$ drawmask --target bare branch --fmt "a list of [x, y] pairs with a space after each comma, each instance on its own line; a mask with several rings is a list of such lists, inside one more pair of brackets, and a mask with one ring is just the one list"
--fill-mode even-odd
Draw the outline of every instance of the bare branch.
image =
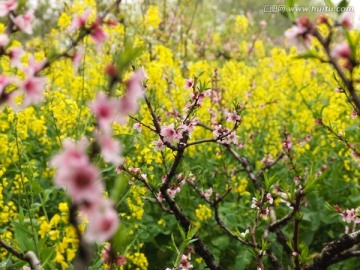
[[[311, 265], [306, 267], [307, 270], [322, 270], [327, 268], [331, 264], [337, 262], [335, 258], [340, 255], [339, 254], [356, 245], [360, 243], [360, 230], [350, 234], [346, 234], [335, 240], [329, 243], [324, 247], [319, 255], [315, 257], [314, 261]], [[331, 261], [335, 259], [334, 262]]]
[[1, 247], [5, 249], [10, 253], [19, 259], [28, 263], [29, 264], [31, 269], [34, 270], [40, 270], [42, 269], [41, 262], [33, 251], [27, 251], [23, 253], [17, 250], [11, 246], [1, 239], [0, 240], [0, 247]]
[[[353, 82], [350, 76], [350, 78], [347, 77], [344, 71], [338, 62], [331, 54], [330, 44], [330, 40], [326, 40], [322, 37], [321, 33], [317, 30], [314, 30], [312, 34], [316, 37], [325, 50], [330, 62], [343, 82], [349, 93], [351, 98], [352, 103], [355, 105], [355, 108], [358, 115], [360, 115], [360, 99], [354, 87]], [[352, 74], [352, 69], [351, 72]]]

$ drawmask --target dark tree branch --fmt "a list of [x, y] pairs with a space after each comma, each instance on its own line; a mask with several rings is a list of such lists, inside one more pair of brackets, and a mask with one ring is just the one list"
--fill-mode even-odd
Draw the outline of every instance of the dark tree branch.
[[289, 214], [280, 219], [279, 219], [272, 223], [268, 226], [268, 230], [271, 232], [275, 232], [276, 230], [277, 229], [286, 225], [290, 222], [293, 217], [295, 213], [293, 209]]
[[[161, 131], [161, 127], [158, 119], [155, 113], [151, 104], [151, 103], [146, 95], [145, 94], [144, 98], [148, 108], [152, 117], [153, 122], [156, 132], [160, 137], [162, 140], [162, 136], [160, 135]], [[164, 146], [165, 145], [169, 148], [174, 151], [178, 150], [178, 148], [177, 147], [173, 145], [168, 142], [164, 142]]]
[[359, 250], [355, 251], [351, 249], [343, 252], [342, 252], [331, 259], [328, 265], [331, 265], [347, 259], [355, 257], [360, 257], [360, 252]]
[[284, 267], [283, 266], [277, 258], [273, 252], [271, 248], [268, 248], [266, 251], [266, 253], [268, 256], [270, 262], [273, 267], [273, 269], [280, 270], [284, 270]]
[[287, 237], [284, 233], [280, 228], [276, 228], [278, 229], [275, 229], [275, 232], [277, 240], [281, 245], [286, 253], [289, 255], [287, 256], [291, 256], [292, 252], [292, 250], [288, 243], [289, 241]]
[[327, 244], [322, 250], [320, 254], [316, 256], [312, 264], [306, 267], [306, 270], [321, 270], [325, 269], [330, 265], [343, 259], [348, 259], [345, 255], [342, 259], [341, 253], [347, 250], [360, 243], [360, 230], [350, 234], [346, 234], [335, 240]]
[[11, 246], [1, 239], [0, 240], [0, 247], [4, 248], [5, 249], [10, 253], [19, 259], [26, 262], [30, 265], [31, 270], [38, 270], [42, 269], [41, 263], [39, 259], [37, 258], [36, 254], [32, 251], [21, 252], [17, 250]]
[[[330, 40], [325, 40], [321, 34], [318, 30], [314, 30], [312, 34], [316, 37], [325, 50], [330, 62], [343, 82], [349, 93], [351, 98], [351, 101], [355, 107], [357, 114], [360, 115], [360, 99], [357, 93], [356, 92], [352, 79], [347, 77], [343, 69], [335, 58], [331, 55]], [[352, 69], [351, 72], [352, 74]]]
[[[191, 223], [187, 216], [183, 212], [176, 203], [174, 199], [169, 195], [167, 191], [170, 185], [172, 179], [175, 175], [176, 171], [178, 168], [184, 155], [185, 148], [180, 145], [186, 144], [187, 136], [184, 136], [181, 140], [176, 154], [175, 159], [167, 175], [165, 180], [160, 189], [162, 195], [165, 200], [169, 206], [170, 209], [185, 231], [189, 230]], [[205, 263], [209, 269], [214, 270], [219, 270], [223, 269], [215, 261], [214, 255], [210, 252], [200, 238], [198, 234], [194, 234], [195, 243], [194, 241], [195, 252], [204, 259]]]

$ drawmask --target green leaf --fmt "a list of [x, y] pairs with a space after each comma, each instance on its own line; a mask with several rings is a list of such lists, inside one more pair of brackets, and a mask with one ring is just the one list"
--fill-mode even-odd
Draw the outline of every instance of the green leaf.
[[337, 11], [339, 15], [343, 13], [345, 11], [340, 11], [343, 9], [345, 10], [346, 7], [348, 7], [349, 3], [347, 0], [343, 0], [339, 3], [338, 7], [338, 11]]
[[295, 0], [286, 0], [286, 7], [291, 8], [293, 8], [295, 4]]
[[129, 189], [129, 185], [127, 177], [123, 174], [120, 174], [116, 180], [115, 185], [113, 189], [111, 194], [111, 198], [116, 202], [118, 203], [122, 201], [122, 199], [126, 196], [127, 192]]
[[349, 44], [352, 54], [351, 57], [352, 59], [356, 59], [356, 55], [357, 47], [358, 42], [354, 42], [351, 35], [350, 35], [349, 31], [345, 30], [343, 31]]
[[224, 248], [228, 247], [229, 243], [229, 237], [224, 235], [213, 239], [211, 242], [212, 244], [220, 249], [226, 249]]
[[131, 243], [133, 243], [137, 237], [133, 235], [130, 235], [130, 231], [126, 226], [124, 223], [120, 223], [120, 224], [115, 234], [112, 239], [111, 243], [114, 249], [120, 253], [121, 254], [125, 254], [126, 250], [130, 244]]
[[206, 71], [202, 71], [200, 72], [195, 76], [198, 78], [204, 74], [205, 72]]
[[45, 266], [49, 261], [49, 264], [55, 252], [55, 247], [45, 247], [40, 249], [40, 258], [42, 262], [42, 265]]
[[281, 11], [280, 14], [281, 15], [285, 17], [286, 19], [290, 19], [288, 13], [285, 11]]
[[319, 55], [318, 57], [315, 53], [311, 52], [306, 52], [308, 53], [301, 54], [294, 57], [294, 59], [311, 59], [309, 58], [315, 59], [319, 59]]
[[124, 73], [125, 73], [130, 66], [141, 54], [144, 48], [140, 47], [133, 47], [132, 44], [126, 44], [122, 52], [120, 53], [115, 61], [115, 63], [119, 71], [121, 77]]
[[291, 21], [295, 20], [295, 14], [293, 10], [293, 8], [295, 5], [295, 0], [286, 0], [285, 4], [287, 16]]
[[177, 252], [178, 255], [180, 253], [178, 249], [175, 241], [174, 236], [175, 235], [171, 234], [171, 238], [173, 247]]
[[331, 0], [324, 0], [324, 2], [328, 7], [335, 8], [335, 7]]
[[0, 269], [8, 269], [8, 266], [11, 261], [10, 258], [6, 258], [8, 259], [2, 259], [4, 260], [0, 262]]
[[327, 202], [324, 203], [325, 209], [332, 211], [330, 212], [336, 212], [336, 210], [332, 205]]
[[271, 186], [275, 184], [277, 180], [276, 175], [270, 176], [272, 177], [268, 177], [268, 175], [264, 173], [265, 188], [267, 191], [270, 190]]
[[15, 239], [16, 239], [17, 243], [22, 251], [25, 251], [30, 250], [35, 251], [35, 244], [33, 240], [30, 236], [32, 233], [24, 226], [23, 225], [16, 222], [13, 222]]
[[186, 238], [186, 237], [185, 233], [183, 229], [179, 223], [177, 223], [178, 228], [182, 239], [183, 240], [187, 239]]
[[198, 231], [198, 227], [190, 227], [188, 232], [187, 235], [187, 239], [192, 239], [197, 232]]

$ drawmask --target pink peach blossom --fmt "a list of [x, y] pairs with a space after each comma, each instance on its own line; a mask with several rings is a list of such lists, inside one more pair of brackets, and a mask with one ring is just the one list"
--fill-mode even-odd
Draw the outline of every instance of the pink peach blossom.
[[96, 21], [92, 26], [90, 35], [92, 39], [96, 44], [98, 48], [99, 49], [100, 49], [101, 45], [108, 37], [108, 36], [104, 30], [102, 29], [99, 21]]
[[223, 130], [222, 125], [217, 124], [215, 127], [214, 131], [213, 132], [214, 138], [216, 139], [220, 137], [223, 133]]
[[72, 57], [73, 66], [74, 72], [77, 72], [78, 70], [84, 55], [84, 48], [83, 46], [79, 46], [77, 50], [76, 49]]
[[110, 130], [111, 122], [114, 121], [116, 116], [117, 112], [118, 103], [115, 100], [108, 98], [106, 94], [102, 92], [99, 92], [96, 97], [96, 100], [90, 103], [89, 106], [96, 117], [99, 125], [101, 129], [105, 131], [109, 131]]
[[21, 61], [22, 56], [25, 54], [25, 53], [22, 47], [15, 47], [10, 50], [8, 54], [10, 59], [11, 65], [12, 67], [16, 67], [20, 68], [22, 66]]
[[130, 78], [126, 83], [127, 90], [125, 94], [120, 101], [119, 106], [120, 115], [121, 115], [124, 120], [125, 116], [125, 115], [132, 114], [136, 112], [139, 106], [139, 99], [143, 97], [144, 95], [144, 91], [142, 83], [143, 81], [147, 76], [143, 68], [141, 68], [133, 73], [133, 74]]
[[352, 210], [345, 210], [342, 214], [343, 217], [342, 218], [344, 222], [351, 223], [354, 221], [355, 217], [355, 213], [354, 209], [350, 209]]
[[16, 81], [17, 80], [13, 77], [7, 77], [3, 75], [0, 75], [0, 94], [1, 94], [4, 88], [8, 85]]
[[24, 81], [20, 83], [20, 87], [23, 91], [24, 89], [24, 94], [25, 94], [23, 102], [23, 106], [27, 106], [31, 104], [35, 104], [41, 102], [44, 98], [44, 87], [46, 82], [46, 78], [44, 77], [39, 77], [29, 76], [31, 77], [27, 77]]
[[123, 158], [121, 157], [122, 149], [122, 148], [119, 141], [114, 139], [109, 133], [99, 134], [98, 132], [95, 136], [100, 146], [101, 150], [101, 154], [104, 160], [105, 161], [113, 164], [117, 166], [123, 163]]
[[34, 56], [32, 55], [30, 55], [28, 63], [28, 66], [22, 68], [24, 72], [27, 76], [33, 76], [35, 75], [44, 68], [46, 61], [47, 60], [42, 60], [38, 62], [36, 60]]
[[194, 83], [192, 79], [186, 79], [185, 82], [185, 87], [183, 88], [187, 89], [191, 89], [193, 87]]
[[285, 32], [285, 37], [287, 38], [294, 43], [296, 43], [298, 37], [302, 35], [307, 31], [306, 27], [302, 26], [295, 25], [293, 26]]
[[62, 141], [63, 150], [59, 153], [52, 157], [50, 161], [50, 165], [52, 168], [56, 168], [60, 169], [63, 168], [83, 166], [89, 163], [89, 159], [85, 152], [87, 147], [89, 146], [89, 140], [84, 138], [77, 143], [76, 143], [71, 139], [67, 138]]
[[73, 20], [71, 24], [67, 29], [68, 32], [71, 32], [85, 26], [91, 14], [91, 10], [89, 9], [82, 13], [84, 14], [79, 15]]
[[32, 26], [32, 22], [34, 18], [34, 12], [33, 10], [29, 10], [28, 12], [22, 15], [19, 15], [15, 17], [11, 17], [12, 20], [16, 27], [21, 31], [26, 33], [30, 35], [33, 33]]
[[7, 34], [0, 34], [0, 48], [5, 48], [6, 46], [9, 42], [9, 38]]
[[139, 134], [142, 130], [141, 124], [137, 122], [135, 124], [134, 122], [133, 128], [139, 132]]
[[103, 205], [99, 205], [99, 210], [91, 216], [88, 216], [89, 222], [84, 236], [88, 241], [93, 242], [100, 242], [98, 243], [104, 242], [110, 239], [115, 233], [118, 227], [119, 223], [119, 218], [117, 213], [113, 207], [111, 206], [111, 202], [105, 199], [104, 200]]
[[160, 135], [162, 136], [165, 142], [167, 142], [171, 143], [175, 140], [177, 139], [178, 135], [174, 128], [174, 123], [171, 124], [167, 126], [162, 126], [161, 129]]
[[163, 197], [162, 193], [160, 192], [159, 191], [156, 197], [159, 202], [162, 202], [164, 198]]
[[267, 193], [266, 196], [266, 200], [270, 203], [268, 204], [273, 204], [273, 198], [271, 194], [272, 193]]
[[351, 49], [348, 43], [346, 42], [342, 42], [342, 43], [334, 45], [334, 46], [331, 53], [332, 57], [337, 58], [350, 58], [351, 54]]
[[164, 142], [160, 139], [158, 139], [158, 140], [154, 142], [155, 147], [154, 149], [155, 151], [164, 150], [165, 148]]
[[347, 13], [343, 13], [342, 16], [341, 20], [341, 24], [344, 28], [348, 30], [352, 29], [353, 25], [354, 18], [354, 14], [349, 12], [345, 12]]
[[235, 124], [236, 122], [240, 121], [240, 116], [235, 112], [228, 112], [226, 113], [227, 121], [228, 122], [230, 122]]
[[193, 266], [190, 262], [189, 260], [191, 259], [187, 257], [189, 256], [187, 256], [183, 254], [179, 265], [180, 266], [182, 270], [188, 270], [192, 268], [193, 268]]
[[16, 0], [9, 0], [7, 1], [1, 1], [0, 4], [0, 17], [4, 17], [5, 16], [11, 11], [15, 10], [17, 8], [18, 4]]
[[65, 168], [61, 170], [65, 171], [60, 175], [64, 178], [60, 178], [58, 184], [63, 185], [62, 187], [66, 189], [72, 199], [75, 203], [79, 203], [83, 202], [85, 198], [90, 198], [96, 195], [100, 196], [104, 188], [102, 183], [100, 180], [100, 173], [97, 168], [90, 164], [85, 165], [76, 167], [77, 168]]
[[179, 193], [181, 191], [180, 187], [177, 187], [173, 189], [167, 189], [167, 192], [170, 197], [174, 199], [177, 193]]
[[213, 188], [210, 188], [203, 193], [203, 194], [206, 199], [209, 200], [211, 195], [212, 195], [213, 191]]
[[285, 32], [285, 37], [293, 44], [297, 44], [299, 40], [299, 38], [302, 38], [306, 45], [310, 45], [310, 35], [311, 37], [310, 31], [314, 28], [314, 24], [306, 17], [301, 17], [296, 20], [296, 24], [294, 25], [289, 29]]
[[142, 84], [143, 80], [147, 78], [147, 75], [144, 69], [145, 68], [140, 68], [139, 70], [135, 71], [126, 84], [127, 88], [127, 94], [136, 99], [140, 98], [144, 96], [144, 91], [143, 86]]

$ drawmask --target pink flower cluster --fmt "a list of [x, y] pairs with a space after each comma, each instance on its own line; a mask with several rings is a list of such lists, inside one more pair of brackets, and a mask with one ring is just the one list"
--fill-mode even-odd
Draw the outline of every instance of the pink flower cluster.
[[350, 47], [348, 43], [346, 42], [342, 42], [342, 43], [334, 45], [331, 52], [331, 56], [335, 59], [342, 59], [342, 66], [347, 69], [352, 69], [353, 65], [352, 66], [351, 58], [352, 52]]
[[[96, 18], [95, 22], [91, 23], [88, 29], [90, 32], [90, 36], [97, 46], [99, 50], [100, 49], [102, 44], [108, 37], [107, 33], [103, 30], [101, 26], [103, 22], [101, 18]], [[80, 29], [86, 29], [90, 15], [91, 15], [91, 11], [90, 9], [79, 15], [75, 18], [74, 19], [71, 24], [68, 28], [68, 32], [72, 32], [77, 30]]]
[[208, 91], [206, 91], [200, 92], [196, 90], [191, 94], [189, 102], [186, 104], [184, 110], [187, 111], [191, 108], [201, 107], [201, 105], [204, 99], [207, 95]]
[[154, 146], [155, 146], [154, 150], [157, 151], [165, 149], [165, 143], [178, 143], [183, 137], [184, 133], [186, 133], [190, 138], [193, 131], [198, 123], [198, 119], [194, 118], [186, 124], [184, 122], [179, 127], [175, 128], [175, 124], [173, 123], [172, 122], [169, 126], [164, 125], [161, 127], [160, 134], [161, 138], [154, 142]]
[[291, 151], [292, 149], [292, 140], [290, 135], [286, 135], [285, 139], [282, 142], [282, 149], [286, 151]]
[[216, 124], [213, 132], [214, 138], [220, 142], [221, 144], [225, 144], [229, 145], [232, 144], [237, 145], [239, 144], [238, 140], [238, 136], [237, 136], [235, 131], [232, 131], [228, 128], [222, 127], [222, 125], [218, 124]]
[[298, 42], [299, 38], [302, 38], [306, 45], [310, 46], [310, 42], [311, 32], [314, 28], [315, 27], [313, 23], [306, 17], [301, 17], [296, 20], [295, 26], [294, 24], [292, 27], [285, 32], [286, 39], [287, 37], [291, 43], [295, 44]]
[[193, 268], [193, 266], [190, 262], [191, 258], [191, 254], [186, 255], [182, 254], [182, 257], [180, 262], [179, 267], [181, 270], [187, 270]]
[[[302, 39], [309, 48], [311, 42], [311, 38], [317, 30], [315, 24], [310, 21], [306, 16], [302, 17], [298, 18], [293, 26], [285, 32], [285, 36], [287, 37], [290, 42], [295, 44]], [[345, 41], [339, 44], [335, 44], [332, 48], [330, 52], [330, 56], [336, 60], [338, 59], [342, 59], [342, 66], [349, 70], [353, 68], [353, 64], [351, 60], [351, 56], [352, 54], [351, 49], [348, 43]], [[344, 13], [341, 18], [339, 22], [336, 22], [334, 26], [342, 26], [346, 30], [350, 30], [353, 25], [353, 15], [350, 13]], [[332, 27], [328, 19], [325, 15], [320, 15], [318, 18], [318, 24], [325, 24], [329, 27]]]
[[357, 224], [360, 223], [360, 216], [356, 215], [356, 211], [353, 209], [347, 209], [340, 212], [341, 217], [342, 215], [342, 220], [347, 223], [353, 223], [353, 222]]
[[[177, 175], [176, 180], [177, 178], [177, 183], [172, 183], [171, 187], [167, 189], [167, 192], [169, 196], [173, 199], [175, 198], [176, 194], [180, 192], [184, 184], [191, 179], [192, 182], [194, 179], [193, 175], [190, 173], [188, 177], [184, 177], [182, 173], [181, 173]], [[157, 195], [157, 198], [159, 202], [163, 201], [163, 196], [161, 192], [160, 191]], [[162, 178], [162, 183], [164, 183], [166, 179], [166, 175], [165, 174]]]
[[174, 268], [167, 268], [164, 270], [188, 270], [193, 268], [193, 266], [190, 261], [191, 259], [191, 253], [190, 253], [187, 255], [182, 254], [181, 259], [179, 265]]
[[179, 129], [175, 130], [174, 125], [174, 123], [171, 124], [167, 126], [163, 126], [162, 125], [160, 134], [163, 138], [163, 141], [166, 142], [170, 143], [177, 142], [183, 137], [182, 130], [183, 129]]
[[269, 214], [269, 209], [268, 207], [264, 207], [264, 203], [266, 202], [271, 205], [272, 203], [273, 205], [273, 198], [271, 194], [272, 193], [267, 193], [261, 201], [258, 201], [254, 196], [252, 199], [251, 209], [256, 209], [259, 211], [260, 215], [263, 219], [267, 219]]
[[[38, 103], [44, 99], [44, 95], [43, 95], [46, 79], [47, 78], [37, 75], [44, 68], [46, 61], [36, 62], [34, 57], [30, 54], [28, 65], [22, 64], [21, 59], [25, 54], [25, 52], [22, 47], [14, 47], [8, 50], [7, 48], [10, 42], [10, 37], [6, 34], [0, 34], [0, 54], [8, 56], [12, 67], [15, 67], [24, 72], [24, 80], [17, 77], [6, 77], [1, 74], [0, 97], [1, 103], [8, 104], [16, 109], [20, 109], [14, 103], [14, 98], [19, 95], [23, 95], [23, 101], [20, 110], [32, 104]], [[15, 0], [0, 1], [0, 17], [8, 16], [12, 23], [10, 34], [17, 31], [21, 31], [28, 34], [32, 34], [32, 23], [34, 19], [34, 10], [29, 10], [23, 14], [16, 14], [16, 10], [18, 6], [18, 2]], [[19, 89], [10, 93], [5, 92], [6, 87], [11, 84], [15, 84]]]
[[[11, 48], [6, 54], [9, 56], [11, 65], [20, 69], [25, 74], [25, 78], [22, 81], [20, 78], [13, 76], [5, 77], [4, 75], [0, 75], [0, 99], [4, 101], [9, 105], [15, 108], [15, 109], [19, 109], [14, 102], [14, 99], [16, 96], [23, 95], [22, 103], [20, 109], [28, 107], [29, 105], [38, 103], [44, 100], [44, 91], [46, 80], [46, 78], [38, 75], [38, 72], [42, 70], [45, 64], [45, 60], [38, 62], [35, 59], [33, 55], [30, 55], [28, 65], [23, 65], [20, 60], [25, 53], [21, 47]], [[6, 87], [11, 84], [18, 86], [18, 90], [8, 93], [5, 92]]]
[[[77, 144], [67, 138], [63, 143], [63, 151], [53, 157], [51, 161], [51, 166], [57, 169], [55, 177], [55, 185], [66, 190], [79, 210], [87, 216], [89, 222], [85, 236], [88, 241], [95, 241], [102, 242], [110, 239], [117, 229], [119, 222], [118, 215], [111, 201], [103, 196], [104, 188], [99, 170], [92, 164], [89, 157], [85, 152], [89, 144], [88, 139], [83, 139]], [[100, 148], [103, 159], [107, 162], [112, 163], [116, 166], [120, 166], [123, 162], [122, 154], [122, 148], [119, 141], [112, 137], [112, 130], [111, 125], [114, 120], [123, 123], [127, 115], [135, 112], [138, 108], [138, 99], [143, 96], [142, 80], [146, 77], [146, 73], [141, 69], [133, 74], [133, 75], [127, 83], [127, 90], [124, 96], [119, 100], [108, 97], [105, 93], [99, 92], [95, 101], [91, 102], [89, 105], [97, 120], [98, 127], [94, 132], [94, 137]], [[80, 18], [77, 23], [82, 25], [82, 19]]]
[[227, 120], [226, 118], [227, 122], [232, 122], [230, 123], [236, 124], [236, 123], [241, 121], [241, 119], [239, 115], [235, 112], [231, 112], [229, 111], [225, 113], [227, 118]]
[[136, 71], [127, 83], [127, 90], [125, 94], [121, 99], [117, 99], [109, 97], [103, 92], [98, 93], [95, 101], [89, 103], [89, 107], [90, 107], [97, 120], [98, 128], [95, 132], [94, 136], [96, 139], [101, 149], [101, 153], [104, 160], [117, 166], [119, 166], [124, 160], [121, 158], [122, 148], [119, 142], [112, 137], [112, 130], [111, 126], [113, 121], [120, 123], [124, 123], [128, 114], [132, 114], [137, 112], [139, 99], [143, 97], [144, 93], [142, 86], [142, 81], [146, 76], [145, 70], [141, 69]]
[[32, 28], [32, 22], [34, 19], [34, 11], [32, 10], [27, 11], [25, 14], [16, 15], [14, 11], [18, 8], [18, 4], [16, 0], [8, 0], [6, 1], [1, 1], [0, 4], [0, 17], [3, 17], [9, 15], [10, 18], [17, 30], [21, 31], [28, 34], [32, 34], [33, 33]]
[[87, 230], [84, 238], [91, 242], [95, 241], [99, 242], [103, 242], [111, 238], [116, 231], [119, 223], [118, 215], [111, 201], [103, 195], [104, 189], [99, 170], [91, 163], [86, 151], [89, 144], [88, 140], [84, 139], [76, 144], [68, 138], [63, 141], [63, 151], [53, 157], [50, 164], [53, 168], [57, 168], [54, 181], [56, 186], [64, 189], [70, 196], [73, 202], [78, 208], [83, 213], [87, 216], [88, 221]]

